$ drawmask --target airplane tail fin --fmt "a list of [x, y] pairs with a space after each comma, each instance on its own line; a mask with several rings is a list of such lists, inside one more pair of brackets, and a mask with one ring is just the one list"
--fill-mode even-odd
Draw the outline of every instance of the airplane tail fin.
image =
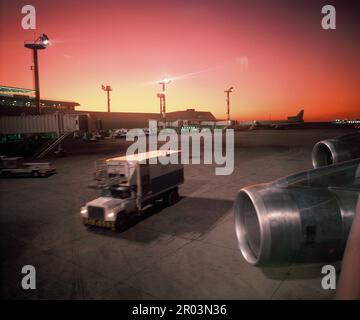
[[297, 120], [301, 120], [299, 121], [303, 120], [304, 114], [304, 110], [301, 110], [296, 116]]
[[303, 122], [304, 112], [304, 110], [302, 110], [295, 116], [289, 116], [288, 119], [290, 121]]

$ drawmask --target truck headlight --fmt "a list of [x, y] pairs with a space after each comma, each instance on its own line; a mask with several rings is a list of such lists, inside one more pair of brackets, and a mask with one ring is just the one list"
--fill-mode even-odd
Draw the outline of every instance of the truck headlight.
[[80, 212], [82, 216], [87, 216], [88, 212], [87, 207], [81, 207], [81, 208]]
[[106, 216], [108, 220], [113, 220], [115, 216], [115, 212], [113, 211], [112, 211], [108, 213], [107, 212]]

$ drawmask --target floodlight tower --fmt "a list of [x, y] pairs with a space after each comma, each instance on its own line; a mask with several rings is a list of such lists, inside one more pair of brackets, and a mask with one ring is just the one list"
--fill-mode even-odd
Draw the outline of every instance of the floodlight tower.
[[157, 93], [157, 97], [159, 98], [160, 104], [160, 115], [163, 115], [163, 106], [164, 94], [162, 93]]
[[161, 92], [157, 94], [157, 96], [160, 100], [160, 114], [162, 115], [164, 124], [164, 127], [166, 127], [166, 84], [168, 84], [172, 81], [170, 79], [166, 79], [166, 78], [162, 80], [158, 83], [161, 85], [162, 90]]
[[38, 55], [37, 51], [40, 50], [45, 49], [49, 44], [49, 39], [47, 35], [45, 34], [40, 35], [35, 41], [25, 41], [24, 43], [24, 47], [32, 50], [33, 52], [33, 59], [34, 65], [32, 69], [33, 71], [34, 69], [35, 92], [35, 100], [37, 112], [39, 114], [41, 114], [40, 101], [40, 91], [39, 76]]
[[230, 93], [233, 92], [234, 88], [235, 87], [230, 87], [229, 89], [224, 91], [226, 93], [227, 109], [227, 120], [230, 121]]
[[110, 85], [103, 85], [101, 86], [102, 90], [103, 90], [107, 92], [107, 112], [110, 112], [110, 91], [112, 91], [112, 89]]

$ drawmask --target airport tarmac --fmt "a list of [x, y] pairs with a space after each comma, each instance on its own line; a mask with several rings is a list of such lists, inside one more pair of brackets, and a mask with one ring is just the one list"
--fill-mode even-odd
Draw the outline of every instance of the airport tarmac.
[[[235, 133], [235, 169], [231, 176], [215, 176], [215, 165], [185, 165], [185, 182], [180, 189], [181, 200], [172, 207], [163, 208], [159, 206], [149, 209], [142, 217], [136, 216], [127, 230], [119, 234], [104, 229], [88, 229], [82, 225], [78, 209], [85, 203], [96, 197], [96, 192], [87, 187], [92, 181], [95, 159], [124, 154], [129, 143], [121, 139], [100, 141], [86, 144], [80, 141], [81, 147], [69, 144], [69, 157], [51, 159], [59, 172], [48, 178], [26, 178], [0, 179], [1, 298], [6, 299], [329, 299], [335, 292], [321, 288], [321, 265], [261, 269], [247, 265], [237, 246], [232, 209], [233, 200], [240, 188], [248, 185], [270, 181], [295, 172], [311, 169], [311, 149], [317, 141], [347, 132], [338, 130], [259, 130]], [[36, 269], [37, 290], [22, 290], [21, 285], [21, 268], [25, 265], [33, 265]]]

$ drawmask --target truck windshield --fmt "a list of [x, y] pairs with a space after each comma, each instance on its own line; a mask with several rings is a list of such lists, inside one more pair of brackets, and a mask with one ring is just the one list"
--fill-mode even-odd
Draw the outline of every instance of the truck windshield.
[[129, 198], [130, 196], [130, 191], [127, 189], [103, 189], [101, 192], [101, 196], [106, 197], [118, 198], [122, 199]]

